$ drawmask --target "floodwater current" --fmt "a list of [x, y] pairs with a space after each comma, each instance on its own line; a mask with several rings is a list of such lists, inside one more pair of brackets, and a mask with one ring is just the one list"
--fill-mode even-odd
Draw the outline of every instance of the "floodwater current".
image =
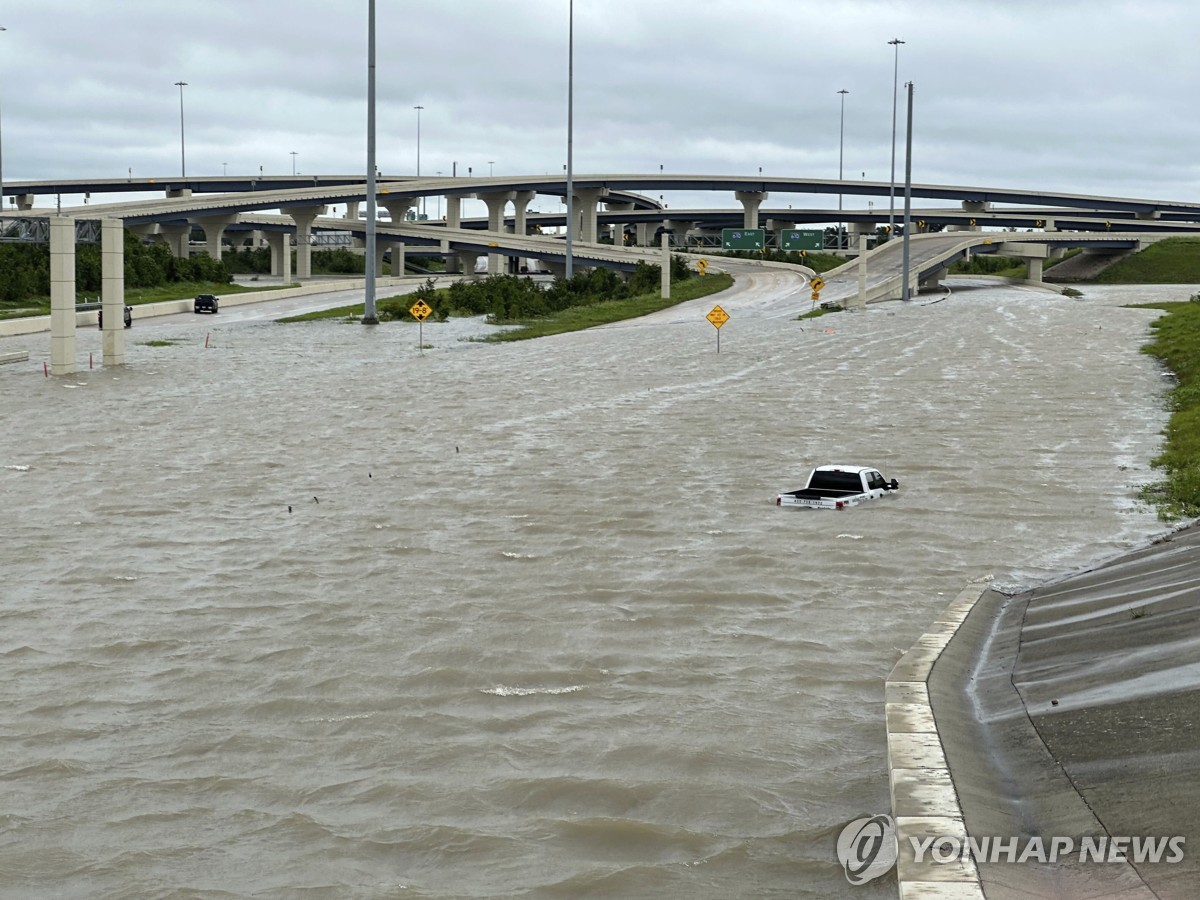
[[[1161, 441], [1167, 378], [1142, 347], [1156, 313], [1122, 303], [1187, 297], [1181, 288], [1086, 288], [1082, 298], [960, 281], [950, 294], [797, 322], [809, 303], [785, 274], [764, 272], [740, 278], [734, 291], [616, 326], [509, 345], [472, 343], [479, 321], [424, 325], [421, 350], [415, 325], [236, 323], [227, 317], [132, 328], [124, 368], [86, 370], [100, 336], [80, 331], [78, 375], [44, 378], [49, 335], [3, 339], [0, 349], [32, 349], [29, 362], [0, 367], [0, 784], [0, 897], [31, 898], [170, 897], [892, 898], [895, 876], [851, 888], [835, 855], [836, 836], [849, 819], [888, 811], [883, 679], [967, 581], [987, 575], [1015, 590], [1139, 545], [1165, 528], [1137, 498]], [[844, 512], [779, 510], [772, 499], [826, 461], [874, 465], [903, 486], [896, 497]], [[704, 314], [717, 302], [732, 315], [719, 344]]]

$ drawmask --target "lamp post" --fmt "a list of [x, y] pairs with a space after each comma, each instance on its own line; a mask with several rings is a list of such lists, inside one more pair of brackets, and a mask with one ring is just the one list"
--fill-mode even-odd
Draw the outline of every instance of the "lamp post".
[[490, 161], [488, 162], [489, 168], [489, 177], [493, 176], [493, 171], [494, 161]]
[[898, 47], [906, 42], [895, 37], [887, 43], [895, 47], [895, 51], [892, 129], [889, 204], [889, 238], [894, 232], [895, 180], [896, 133], [897, 98], [898, 86]]
[[292, 175], [294, 176], [297, 174], [296, 169], [296, 158], [299, 152], [295, 151], [290, 151], [290, 155], [292, 156]]
[[[845, 88], [838, 91], [841, 101], [841, 107], [839, 137], [839, 170], [838, 177], [840, 182], [843, 177], [844, 145], [844, 117], [845, 95], [849, 93]], [[838, 249], [843, 249], [843, 243], [842, 236], [845, 225], [845, 221], [839, 221]], [[843, 208], [843, 196], [839, 184], [839, 219]]]
[[566, 243], [565, 276], [568, 281], [573, 277], [573, 241], [574, 231], [573, 182], [573, 0], [569, 1], [568, 53], [568, 104], [567, 137], [566, 190]]
[[174, 84], [179, 87], [180, 95], [180, 123], [181, 145], [181, 177], [186, 179], [185, 137], [184, 124], [184, 95], [183, 88], [187, 86], [187, 82], [179, 81]]
[[[0, 217], [2, 217], [4, 211], [3, 202], [4, 204], [3, 187], [2, 160], [2, 131], [0, 131]], [[0, 26], [0, 32], [6, 31], [6, 27]]]
[[375, 105], [376, 73], [375, 33], [376, 27], [375, 0], [368, 0], [368, 49], [367, 158], [365, 266], [364, 312], [362, 320], [363, 325], [377, 325], [375, 264], [376, 248], [376, 186]]
[[[420, 154], [421, 132], [420, 122], [421, 118], [421, 111], [425, 108], [421, 105], [417, 105], [413, 107], [417, 114], [417, 129], [416, 152], [416, 176], [420, 178]], [[421, 209], [423, 215], [424, 213], [424, 195], [421, 196]]]
[[222, 165], [223, 169], [223, 177], [227, 175], [227, 167], [228, 163], [223, 161]]

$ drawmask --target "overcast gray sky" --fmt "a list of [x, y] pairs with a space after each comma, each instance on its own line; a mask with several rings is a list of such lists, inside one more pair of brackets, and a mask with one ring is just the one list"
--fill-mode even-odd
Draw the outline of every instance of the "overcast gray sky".
[[[1200, 121], [1194, 113], [1200, 81], [1200, 4], [1192, 0], [858, 0], [854, 2], [795, 0], [575, 0], [574, 172], [755, 173], [836, 178], [839, 164], [840, 89], [845, 89], [844, 176], [886, 181], [890, 174], [894, 51], [888, 40], [901, 37], [896, 179], [903, 180], [904, 81], [915, 83], [913, 181], [1032, 188], [1160, 199], [1200, 201]], [[187, 174], [291, 173], [314, 174], [365, 172], [367, 0], [10, 0], [0, 3], [3, 179], [176, 176], [180, 168], [180, 80], [184, 81]], [[561, 172], [566, 159], [568, 0], [377, 0], [377, 159], [384, 174], [416, 173], [417, 104], [421, 112], [421, 173], [519, 174]], [[828, 198], [773, 195], [769, 204], [828, 205]], [[734, 206], [733, 197], [714, 197], [705, 205]]]

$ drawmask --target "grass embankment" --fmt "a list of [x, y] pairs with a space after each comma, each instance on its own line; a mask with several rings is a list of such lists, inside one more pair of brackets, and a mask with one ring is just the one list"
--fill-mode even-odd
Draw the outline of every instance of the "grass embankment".
[[1151, 463], [1165, 473], [1165, 480], [1143, 489], [1143, 498], [1157, 507], [1161, 519], [1168, 520], [1200, 516], [1200, 302], [1185, 302], [1140, 304], [1145, 308], [1164, 309], [1166, 314], [1153, 322], [1154, 340], [1143, 347], [1143, 352], [1158, 358], [1177, 376], [1177, 383], [1169, 396], [1170, 419], [1165, 430], [1166, 440], [1162, 451]]
[[1136, 254], [1112, 265], [1094, 279], [1096, 283], [1113, 284], [1200, 284], [1200, 238], [1169, 238], [1153, 244]]
[[[677, 304], [723, 291], [732, 286], [733, 280], [727, 273], [703, 276], [672, 283], [670, 299], [663, 300], [657, 291], [617, 300], [610, 300], [576, 306], [542, 316], [525, 319], [504, 319], [493, 324], [517, 327], [490, 335], [482, 340], [497, 342], [529, 339], [579, 330], [645, 315]], [[363, 303], [278, 319], [279, 324], [331, 319], [339, 319], [352, 322], [361, 319], [364, 311]], [[377, 310], [384, 321], [384, 310], [392, 310], [392, 320], [416, 322], [405, 314], [396, 314], [416, 301], [416, 296], [409, 294], [377, 300]], [[449, 289], [440, 289], [422, 296], [430, 303], [438, 306], [449, 297]]]
[[671, 298], [663, 299], [658, 292], [643, 294], [620, 300], [614, 300], [573, 307], [538, 318], [504, 323], [517, 324], [517, 328], [489, 335], [486, 341], [499, 342], [529, 339], [580, 330], [627, 319], [635, 318], [691, 300], [717, 293], [732, 286], [733, 278], [725, 272], [701, 277], [695, 277], [671, 284]]

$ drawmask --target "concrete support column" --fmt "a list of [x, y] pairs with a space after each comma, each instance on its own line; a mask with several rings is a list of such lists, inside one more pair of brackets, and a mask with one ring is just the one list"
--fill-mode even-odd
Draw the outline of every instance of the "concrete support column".
[[[613, 239], [614, 246], [624, 246], [625, 223], [614, 223], [611, 224]], [[631, 211], [635, 208], [633, 202], [620, 202], [610, 201], [605, 203], [607, 211]]]
[[190, 244], [191, 224], [160, 224], [158, 228], [158, 236], [167, 243], [173, 256], [182, 259], [187, 259], [190, 255]]
[[402, 242], [398, 242], [391, 245], [391, 274], [394, 276], [403, 276], [405, 268], [406, 245]]
[[743, 224], [743, 229], [758, 229], [759, 211], [762, 204], [770, 195], [765, 191], [736, 191], [735, 198], [742, 203], [744, 211]]
[[1031, 258], [1027, 260], [1027, 272], [1026, 276], [1028, 280], [1035, 281], [1043, 281], [1043, 260], [1040, 258]]
[[555, 279], [565, 279], [566, 271], [565, 262], [557, 262], [550, 260], [545, 260], [541, 262]]
[[694, 224], [692, 221], [674, 220], [664, 220], [663, 227], [671, 231], [671, 241], [674, 246], [681, 247], [686, 247], [687, 243], [687, 234]]
[[167, 188], [165, 195], [168, 199], [190, 199], [192, 196], [192, 190], [189, 188]]
[[292, 258], [290, 236], [287, 232], [267, 232], [267, 239], [271, 254], [271, 275], [280, 276], [284, 285], [292, 283]]
[[[461, 227], [461, 202], [464, 195], [456, 194], [446, 194], [445, 198], [446, 204], [446, 228], [451, 229], [457, 229]], [[457, 253], [445, 257], [445, 270], [448, 274], [461, 273], [462, 269], [460, 264], [461, 258]], [[443, 251], [449, 251], [449, 241], [444, 241], [442, 247]]]
[[221, 260], [222, 239], [226, 228], [237, 220], [237, 215], [227, 215], [225, 216], [201, 217], [189, 219], [189, 225], [199, 226], [204, 232], [206, 240], [206, 250], [210, 258], [214, 260]]
[[358, 221], [360, 201], [356, 200], [352, 200], [347, 202], [347, 209], [344, 218], [353, 221]]
[[478, 255], [475, 251], [458, 251], [456, 255], [458, 263], [458, 271], [464, 275], [474, 276], [475, 272], [475, 266]]
[[641, 222], [636, 225], [636, 238], [638, 246], [648, 246], [650, 242], [650, 223], [646, 222]]
[[514, 207], [514, 224], [513, 233], [523, 236], [529, 234], [527, 220], [528, 206], [536, 197], [536, 191], [513, 191], [511, 197]]
[[102, 300], [103, 324], [102, 342], [103, 366], [123, 365], [125, 361], [124, 305], [124, 234], [123, 221], [118, 219], [102, 219], [101, 224]]
[[379, 204], [388, 211], [392, 224], [401, 224], [407, 221], [407, 213], [418, 206], [418, 198], [412, 196], [396, 195], [389, 195], [380, 198]]
[[14, 196], [16, 202], [16, 206], [19, 211], [28, 211], [32, 209], [35, 201], [35, 194], [25, 193], [27, 194], [18, 194]]
[[[486, 204], [488, 211], [488, 231], [499, 233], [504, 232], [504, 215], [507, 204], [511, 197], [513, 192], [488, 192], [475, 195]], [[503, 273], [504, 258], [502, 254], [488, 254], [488, 276], [494, 275]]]
[[51, 373], [55, 375], [72, 374], [75, 370], [76, 328], [75, 295], [75, 220], [69, 217], [51, 216], [49, 222], [51, 312]]
[[304, 207], [287, 207], [282, 211], [292, 218], [296, 226], [296, 278], [300, 281], [311, 279], [311, 226], [316, 217], [324, 214], [325, 209], [324, 205]]
[[376, 277], [383, 276], [384, 257], [388, 249], [388, 245], [381, 242], [377, 242], [375, 250], [375, 257], [374, 264]]
[[579, 218], [576, 234], [578, 240], [583, 243], [590, 243], [595, 244], [597, 240], [597, 213], [599, 202], [605, 198], [609, 193], [607, 188], [576, 188], [574, 194], [574, 212]]

